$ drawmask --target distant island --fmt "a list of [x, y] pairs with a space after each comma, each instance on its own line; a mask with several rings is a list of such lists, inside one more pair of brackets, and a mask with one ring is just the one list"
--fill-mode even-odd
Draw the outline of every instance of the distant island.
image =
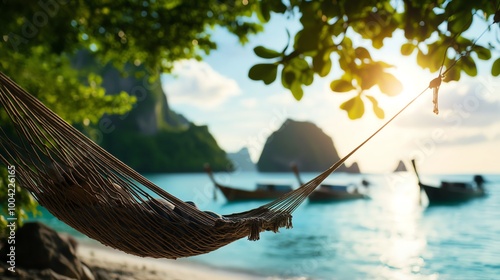
[[403, 172], [407, 171], [406, 167], [403, 161], [401, 160], [400, 160], [397, 166], [394, 170], [393, 172]]
[[[290, 172], [291, 169], [290, 164], [295, 163], [301, 171], [308, 172], [316, 172], [325, 170], [340, 159], [335, 147], [332, 139], [327, 135], [317, 126], [310, 122], [304, 122], [287, 119], [278, 130], [272, 133], [267, 140], [257, 164], [258, 171], [263, 172]], [[338, 169], [339, 172], [360, 173], [357, 163], [353, 163], [349, 168], [343, 165]]]
[[252, 161], [249, 153], [248, 148], [245, 147], [234, 153], [227, 153], [227, 158], [231, 161], [233, 165], [235, 170], [240, 171], [256, 171], [256, 167], [255, 165]]

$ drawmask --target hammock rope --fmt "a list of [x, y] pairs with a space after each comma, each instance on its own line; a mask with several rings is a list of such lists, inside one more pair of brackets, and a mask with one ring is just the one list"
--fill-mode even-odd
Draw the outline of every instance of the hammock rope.
[[202, 211], [170, 194], [154, 184], [106, 151], [62, 119], [0, 71], [0, 104], [11, 120], [11, 124], [0, 127], [0, 160], [6, 165], [15, 165], [19, 184], [33, 195], [37, 201], [59, 219], [84, 234], [106, 245], [133, 255], [173, 259], [207, 253], [244, 237], [250, 240], [258, 240], [262, 231], [278, 232], [279, 228], [292, 228], [292, 212], [314, 191], [317, 186], [359, 149], [377, 134], [425, 92], [424, 90], [370, 136], [347, 155], [307, 183], [275, 200], [252, 210], [223, 216], [214, 213]]

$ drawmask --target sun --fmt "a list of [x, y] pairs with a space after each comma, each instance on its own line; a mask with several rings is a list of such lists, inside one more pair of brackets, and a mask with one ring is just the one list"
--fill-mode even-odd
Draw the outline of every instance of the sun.
[[399, 111], [402, 108], [415, 97], [429, 86], [429, 82], [438, 74], [429, 73], [429, 71], [423, 69], [414, 63], [409, 63], [403, 60], [399, 64], [394, 64], [394, 68], [389, 72], [392, 74], [402, 83], [403, 87], [401, 93], [395, 96], [389, 96], [382, 94], [379, 99], [381, 107], [388, 113]]

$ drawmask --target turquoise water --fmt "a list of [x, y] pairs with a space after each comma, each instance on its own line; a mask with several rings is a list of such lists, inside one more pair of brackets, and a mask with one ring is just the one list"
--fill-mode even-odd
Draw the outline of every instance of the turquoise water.
[[[500, 175], [486, 175], [488, 196], [457, 205], [427, 207], [424, 193], [423, 206], [418, 205], [418, 189], [416, 179], [411, 172], [385, 175], [357, 175], [335, 174], [326, 180], [330, 183], [342, 183], [359, 182], [363, 177], [372, 182], [369, 192], [371, 199], [334, 203], [313, 204], [306, 202], [294, 214], [293, 229], [282, 229], [279, 234], [264, 232], [258, 242], [240, 240], [211, 253], [191, 258], [190, 260], [218, 267], [239, 270], [261, 275], [285, 278], [324, 279], [500, 279]], [[213, 187], [205, 174], [159, 174], [146, 176], [161, 187], [182, 199], [194, 201], [199, 208], [225, 214], [242, 211], [259, 206], [262, 202], [227, 203], [219, 191], [217, 201], [213, 201]], [[216, 178], [223, 184], [248, 189], [254, 188], [256, 182], [268, 181], [298, 185], [292, 174], [278, 173], [267, 174], [236, 172], [216, 174]], [[465, 181], [473, 179], [471, 175], [436, 176], [424, 176], [421, 177], [425, 183], [436, 184], [442, 179], [454, 181]], [[46, 213], [42, 219], [57, 230], [67, 231], [76, 236], [80, 235]], [[310, 179], [317, 174], [303, 173], [303, 179]]]

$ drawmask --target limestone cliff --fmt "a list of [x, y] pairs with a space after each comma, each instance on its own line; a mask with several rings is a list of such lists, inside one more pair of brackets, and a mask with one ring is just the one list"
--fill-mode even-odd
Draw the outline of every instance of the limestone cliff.
[[[336, 150], [332, 139], [313, 123], [296, 121], [288, 119], [284, 122], [282, 126], [269, 137], [266, 142], [257, 165], [258, 170], [262, 172], [288, 172], [291, 170], [290, 165], [293, 161], [298, 166], [299, 170], [306, 172], [316, 172], [324, 170], [340, 159]], [[360, 170], [355, 162], [353, 168], [349, 168], [344, 165], [337, 170], [340, 172], [351, 172], [356, 173]]]
[[103, 67], [98, 66], [88, 53], [81, 52], [74, 59], [74, 66], [84, 72], [89, 71], [98, 73], [103, 77], [102, 84], [108, 94], [117, 94], [123, 91], [136, 97], [137, 101], [132, 110], [125, 115], [113, 116], [104, 116], [94, 129], [98, 130], [98, 137], [97, 141], [101, 146], [133, 168], [140, 172], [190, 172], [203, 171], [204, 163], [209, 162], [214, 170], [229, 170], [232, 166], [225, 153], [218, 145], [206, 126], [197, 126], [191, 123], [187, 119], [171, 110], [159, 79], [151, 81], [151, 75], [139, 67], [129, 66], [123, 71], [119, 71], [111, 65]]

